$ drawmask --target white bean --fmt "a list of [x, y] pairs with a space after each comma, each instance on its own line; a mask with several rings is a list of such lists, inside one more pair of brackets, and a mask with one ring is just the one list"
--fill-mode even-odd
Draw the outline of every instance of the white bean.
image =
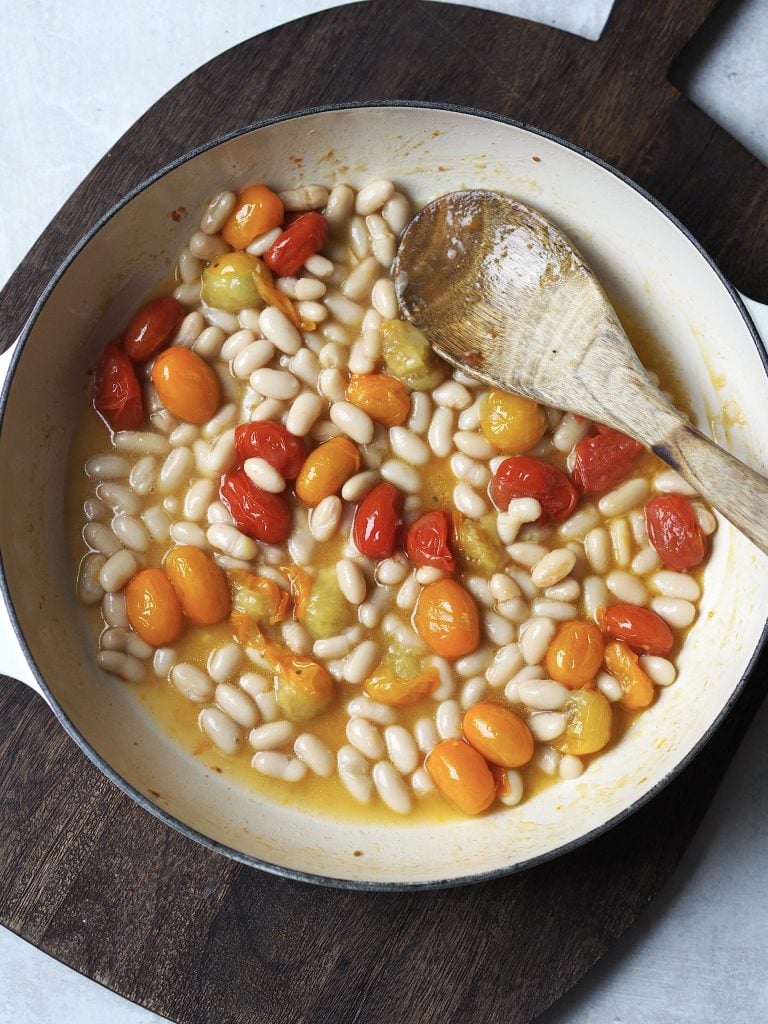
[[543, 659], [556, 631], [555, 622], [548, 618], [532, 618], [521, 627], [519, 641], [520, 651], [526, 663], [530, 665], [539, 665]]
[[255, 237], [253, 241], [247, 246], [245, 251], [252, 255], [261, 256], [272, 246], [282, 233], [281, 227], [276, 227]]
[[509, 644], [514, 641], [516, 634], [515, 626], [507, 618], [490, 611], [483, 616], [483, 623], [486, 634], [491, 643], [501, 646]]
[[430, 448], [439, 457], [446, 457], [451, 453], [453, 446], [453, 432], [454, 415], [452, 410], [447, 407], [438, 407], [433, 413], [429, 428], [427, 437]]
[[285, 401], [294, 398], [300, 390], [300, 383], [293, 374], [284, 370], [277, 370], [266, 367], [253, 372], [250, 377], [250, 384], [253, 390], [267, 398], [272, 398]]
[[396, 720], [396, 713], [393, 708], [375, 701], [366, 696], [361, 694], [350, 701], [347, 707], [347, 711], [351, 717], [358, 717], [367, 719], [379, 725], [392, 725]]
[[261, 774], [290, 782], [301, 782], [307, 774], [307, 766], [300, 760], [273, 750], [262, 750], [254, 754], [250, 764]]
[[215, 700], [220, 709], [232, 720], [240, 726], [247, 729], [252, 729], [257, 723], [259, 719], [258, 709], [249, 696], [238, 687], [222, 681], [215, 689]]
[[466, 409], [473, 401], [472, 396], [468, 389], [454, 380], [447, 380], [441, 384], [433, 391], [432, 396], [434, 401], [437, 405], [460, 411]]
[[479, 647], [477, 650], [458, 659], [454, 664], [457, 674], [464, 679], [478, 674], [483, 671], [488, 663], [490, 655], [489, 651], [487, 647]]
[[643, 606], [647, 603], [648, 597], [646, 589], [642, 582], [630, 573], [620, 570], [614, 570], [608, 574], [605, 581], [608, 591], [620, 601], [635, 605]]
[[96, 495], [102, 500], [117, 514], [122, 513], [133, 516], [139, 512], [140, 504], [137, 497], [127, 485], [109, 481], [99, 483], [96, 489]]
[[194, 458], [191, 450], [187, 447], [182, 446], [175, 448], [170, 452], [160, 468], [158, 480], [158, 490], [160, 494], [169, 494], [180, 489], [189, 478], [194, 466]]
[[227, 523], [214, 523], [208, 527], [205, 535], [208, 542], [212, 547], [240, 560], [249, 561], [255, 557], [258, 550], [256, 542], [242, 533], [235, 527]]
[[622, 686], [615, 678], [605, 671], [600, 671], [597, 676], [596, 682], [597, 688], [610, 702], [617, 702], [621, 700], [624, 694]]
[[506, 806], [515, 806], [520, 803], [522, 798], [524, 789], [522, 777], [519, 771], [512, 769], [505, 769], [503, 775], [503, 782], [499, 796], [500, 802]]
[[464, 684], [461, 690], [460, 699], [460, 705], [463, 710], [467, 710], [475, 704], [482, 700], [487, 690], [488, 684], [484, 676], [480, 675], [469, 678]]
[[670, 469], [662, 472], [656, 475], [653, 481], [653, 485], [655, 490], [662, 493], [678, 493], [690, 497], [696, 497], [697, 493], [685, 480], [682, 476], [675, 471]]
[[237, 197], [233, 191], [225, 190], [215, 195], [208, 204], [203, 214], [200, 225], [200, 230], [207, 235], [214, 235], [218, 233], [227, 221], [234, 209]]
[[365, 600], [367, 588], [365, 578], [359, 566], [350, 559], [341, 559], [336, 566], [337, 579], [341, 592], [350, 604], [359, 605]]
[[155, 482], [155, 459], [151, 456], [144, 456], [132, 467], [129, 477], [129, 484], [136, 494], [142, 497], [148, 495], [154, 486]]
[[164, 542], [168, 539], [170, 532], [170, 520], [162, 507], [157, 504], [146, 509], [142, 514], [142, 519], [153, 540], [160, 542]]
[[330, 314], [340, 323], [347, 326], [358, 326], [363, 318], [364, 310], [360, 305], [340, 293], [326, 293], [323, 301]]
[[396, 606], [400, 609], [406, 611], [412, 610], [416, 605], [421, 589], [421, 587], [414, 575], [410, 575], [402, 584], [399, 589], [395, 599]]
[[[307, 272], [319, 278], [326, 278], [332, 275], [335, 269], [334, 264], [326, 258], [318, 254], [309, 257], [304, 263], [304, 267]], [[334, 192], [338, 192], [335, 188]]]
[[581, 588], [579, 582], [572, 578], [567, 578], [554, 585], [549, 587], [545, 591], [545, 597], [552, 600], [567, 602], [575, 602], [579, 597], [581, 593]]
[[558, 751], [551, 747], [538, 748], [534, 755], [533, 764], [541, 771], [550, 776], [553, 776], [558, 773], [559, 765], [562, 756]]
[[323, 399], [316, 395], [309, 393], [299, 395], [294, 401], [288, 413], [285, 423], [286, 429], [291, 433], [300, 437], [306, 436], [320, 415], [324, 405]]
[[163, 455], [168, 451], [169, 444], [167, 439], [161, 435], [147, 432], [119, 431], [113, 435], [113, 444], [117, 450], [142, 455], [148, 454]]
[[192, 522], [199, 522], [204, 519], [208, 508], [214, 497], [215, 491], [215, 485], [213, 481], [208, 479], [202, 479], [197, 481], [188, 489], [184, 498], [183, 511], [185, 519]]
[[260, 326], [264, 337], [274, 345], [276, 349], [288, 355], [293, 355], [297, 353], [302, 343], [301, 335], [297, 329], [283, 312], [274, 306], [267, 306], [261, 313], [259, 319]]
[[463, 481], [456, 485], [453, 492], [453, 499], [456, 509], [468, 517], [474, 519], [481, 519], [488, 511], [488, 506], [484, 499], [465, 482]]
[[371, 295], [372, 289], [381, 272], [381, 266], [375, 258], [371, 256], [364, 259], [351, 271], [343, 283], [341, 289], [343, 295], [354, 301], [367, 300]]
[[388, 278], [380, 278], [373, 286], [371, 293], [371, 302], [373, 307], [380, 315], [386, 319], [396, 319], [399, 311], [397, 298], [394, 283]]
[[679, 598], [694, 602], [698, 600], [701, 595], [700, 586], [694, 578], [685, 574], [667, 570], [663, 570], [655, 573], [649, 580], [650, 586], [661, 595], [673, 598]]
[[170, 681], [183, 696], [196, 703], [207, 703], [212, 699], [214, 692], [214, 685], [207, 675], [200, 669], [188, 663], [181, 662], [174, 665], [170, 673]]
[[411, 218], [411, 209], [410, 204], [406, 197], [399, 192], [395, 192], [382, 208], [382, 215], [389, 226], [396, 235], [401, 235]]
[[578, 442], [584, 438], [590, 429], [591, 425], [589, 420], [569, 413], [565, 415], [554, 432], [552, 438], [553, 447], [558, 451], [566, 453], [570, 452]]
[[490, 686], [496, 688], [503, 686], [512, 679], [523, 666], [524, 660], [518, 644], [513, 643], [501, 648], [497, 651], [492, 663], [488, 667], [485, 672], [486, 678]]
[[512, 560], [518, 564], [524, 566], [529, 570], [543, 559], [550, 551], [542, 545], [529, 541], [523, 541], [508, 545], [507, 550]]
[[380, 760], [385, 755], [385, 746], [379, 730], [367, 719], [355, 717], [348, 720], [346, 728], [346, 736], [350, 744], [369, 760], [374, 761]]
[[414, 725], [414, 735], [418, 748], [423, 753], [427, 753], [437, 745], [440, 739], [433, 719], [428, 717], [422, 717], [417, 720]]
[[552, 711], [546, 711], [531, 715], [528, 719], [528, 725], [535, 739], [541, 742], [549, 742], [556, 739], [564, 733], [566, 728], [566, 718], [564, 714]]
[[416, 770], [421, 760], [417, 746], [410, 732], [401, 725], [390, 725], [384, 729], [384, 738], [389, 758], [401, 774], [407, 775]]
[[239, 378], [247, 381], [254, 372], [267, 366], [273, 358], [275, 350], [272, 342], [265, 339], [259, 339], [244, 347], [234, 358], [232, 362], [232, 371]]
[[352, 502], [360, 500], [366, 494], [379, 482], [379, 472], [368, 470], [356, 474], [347, 480], [341, 490], [341, 496], [344, 500]]
[[461, 736], [461, 708], [457, 700], [444, 700], [437, 707], [435, 715], [435, 723], [440, 739], [457, 738]]
[[285, 480], [279, 472], [265, 459], [258, 456], [244, 460], [243, 469], [247, 476], [258, 488], [269, 493], [281, 493], [285, 490], [286, 484]]
[[675, 681], [676, 675], [676, 670], [674, 664], [667, 659], [659, 656], [645, 655], [639, 658], [641, 668], [645, 671], [655, 684], [662, 686], [666, 686], [670, 685]]
[[196, 339], [204, 328], [205, 321], [202, 315], [199, 311], [194, 311], [187, 314], [183, 320], [175, 336], [172, 341], [172, 345], [180, 345], [186, 347], [191, 347]]
[[610, 536], [607, 530], [603, 527], [596, 527], [587, 533], [584, 539], [584, 544], [586, 556], [592, 568], [599, 574], [604, 575], [610, 570], [612, 558], [612, 552]]
[[301, 733], [294, 742], [294, 751], [297, 757], [307, 765], [312, 772], [322, 777], [329, 777], [334, 773], [335, 761], [333, 753], [327, 745], [317, 737], [310, 733]]
[[248, 743], [257, 751], [274, 749], [287, 743], [293, 739], [295, 730], [293, 723], [283, 720], [279, 720], [263, 724], [252, 729], [248, 735]]
[[329, 202], [329, 192], [324, 186], [310, 184], [287, 190], [279, 193], [279, 197], [286, 211], [292, 212], [322, 209]]
[[418, 768], [411, 776], [411, 785], [415, 796], [420, 799], [424, 798], [434, 792], [435, 788], [433, 783], [427, 771], [423, 768]]
[[[220, 358], [226, 362], [233, 362], [240, 354], [248, 349], [256, 340], [256, 334], [252, 329], [244, 328], [233, 333], [223, 344], [220, 353]], [[266, 351], [263, 347], [261, 351]]]
[[550, 552], [537, 562], [531, 569], [531, 577], [534, 584], [541, 589], [552, 586], [569, 575], [575, 564], [576, 558], [573, 552], [566, 548], [559, 548]]
[[90, 548], [108, 557], [116, 553], [123, 546], [111, 528], [102, 522], [88, 522], [83, 529], [83, 539]]
[[125, 479], [130, 473], [130, 462], [122, 456], [111, 453], [107, 453], [90, 457], [85, 464], [86, 475], [93, 479], [100, 480], [106, 480]]
[[365, 640], [352, 652], [345, 658], [341, 676], [347, 682], [353, 684], [361, 684], [370, 674], [379, 662], [379, 646], [374, 640]]
[[203, 310], [203, 314], [208, 323], [213, 326], [218, 327], [228, 335], [230, 335], [237, 331], [239, 324], [237, 317], [233, 314], [225, 310], [208, 307]]
[[199, 726], [217, 748], [227, 755], [234, 755], [242, 748], [242, 732], [236, 723], [223, 711], [217, 707], [210, 707], [202, 710], [198, 718]]
[[295, 288], [295, 295], [298, 301], [314, 301], [321, 298], [326, 293], [327, 287], [323, 282], [313, 278], [301, 278], [296, 281]]
[[560, 525], [559, 530], [560, 535], [566, 539], [583, 539], [589, 531], [600, 525], [600, 515], [593, 504], [585, 504]]
[[411, 407], [407, 425], [410, 430], [417, 434], [424, 434], [427, 430], [430, 424], [432, 415], [432, 401], [429, 395], [424, 392], [413, 392], [410, 397]]
[[150, 538], [144, 526], [140, 520], [134, 517], [125, 515], [117, 515], [112, 522], [112, 529], [115, 535], [124, 546], [136, 552], [144, 552], [149, 548]]
[[233, 641], [211, 651], [207, 664], [207, 670], [210, 677], [217, 683], [224, 683], [237, 673], [242, 663], [243, 655], [241, 647]]
[[170, 528], [170, 535], [174, 542], [179, 545], [189, 545], [203, 549], [208, 546], [205, 532], [202, 527], [195, 523], [183, 521], [177, 521], [172, 524]]
[[568, 699], [570, 691], [564, 686], [559, 683], [545, 679], [532, 679], [519, 682], [517, 691], [519, 698], [526, 706], [535, 710], [548, 711], [558, 711], [564, 707]]
[[167, 678], [171, 670], [177, 662], [177, 658], [175, 650], [169, 647], [160, 647], [155, 650], [153, 661], [153, 670], [158, 677]]
[[145, 666], [138, 659], [127, 653], [110, 650], [103, 650], [98, 653], [96, 660], [99, 667], [110, 674], [118, 676], [128, 682], [137, 683], [143, 679], [145, 674]]
[[367, 216], [381, 209], [395, 194], [395, 187], [391, 181], [384, 179], [377, 179], [366, 184], [358, 191], [355, 201], [355, 212], [359, 215]]
[[101, 567], [98, 578], [99, 584], [104, 592], [109, 593], [120, 591], [138, 569], [138, 562], [132, 553], [126, 550], [121, 550], [109, 557]]
[[682, 599], [669, 597], [656, 597], [651, 600], [650, 605], [651, 609], [659, 615], [672, 627], [678, 629], [683, 629], [691, 625], [696, 616], [696, 608], [690, 601]]
[[583, 598], [585, 614], [595, 622], [599, 607], [605, 607], [608, 603], [608, 591], [605, 582], [601, 577], [595, 576], [590, 576], [585, 579], [583, 583]]
[[570, 754], [566, 754], [561, 758], [559, 766], [559, 773], [561, 778], [565, 780], [573, 780], [579, 777], [584, 771], [584, 765], [580, 758]]
[[383, 463], [380, 469], [381, 476], [387, 481], [409, 494], [417, 494], [421, 489], [421, 478], [415, 469], [398, 459], [389, 459]]
[[335, 494], [324, 498], [310, 511], [308, 520], [309, 530], [316, 541], [323, 542], [329, 540], [336, 532], [341, 518], [342, 508], [341, 499]]
[[650, 487], [647, 480], [643, 478], [635, 478], [624, 482], [618, 487], [602, 496], [598, 502], [598, 510], [605, 516], [614, 516], [628, 512], [644, 501], [650, 491]]
[[567, 602], [545, 599], [535, 599], [531, 605], [531, 613], [535, 616], [545, 616], [560, 622], [570, 620], [575, 617], [575, 610], [572, 604]]
[[410, 793], [397, 769], [390, 762], [380, 761], [373, 766], [372, 777], [378, 793], [384, 803], [394, 812], [400, 814], [406, 814], [410, 812], [412, 805]]
[[625, 518], [611, 520], [608, 526], [614, 561], [621, 568], [625, 568], [630, 565], [632, 553], [632, 544], [630, 526]]
[[511, 500], [507, 510], [500, 512], [497, 516], [497, 527], [500, 539], [506, 545], [514, 543], [518, 533], [523, 524], [535, 522], [539, 519], [542, 513], [541, 505], [536, 498], [518, 498]]
[[473, 459], [480, 460], [485, 460], [490, 459], [497, 452], [482, 435], [473, 431], [458, 430], [453, 434], [453, 441], [456, 447], [459, 451]]
[[661, 560], [658, 554], [654, 548], [649, 545], [640, 550], [633, 558], [630, 566], [633, 574], [638, 575], [644, 575], [657, 569], [661, 564]]
[[214, 326], [209, 326], [199, 334], [192, 347], [194, 352], [206, 360], [211, 361], [215, 359], [219, 354], [221, 350], [226, 336], [224, 331], [220, 327]]
[[368, 803], [372, 797], [373, 784], [369, 774], [369, 764], [363, 756], [354, 746], [346, 745], [340, 748], [337, 754], [337, 768], [340, 779], [351, 795], [361, 803]]

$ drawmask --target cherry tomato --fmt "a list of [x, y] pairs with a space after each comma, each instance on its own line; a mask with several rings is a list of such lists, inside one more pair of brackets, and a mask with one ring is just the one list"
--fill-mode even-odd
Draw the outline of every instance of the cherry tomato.
[[263, 185], [257, 184], [245, 188], [238, 196], [232, 213], [222, 228], [221, 235], [225, 242], [237, 250], [243, 250], [258, 236], [282, 224], [284, 217], [284, 208], [279, 196]]
[[96, 369], [94, 379], [94, 406], [107, 422], [112, 430], [136, 430], [143, 424], [144, 414], [140, 384], [131, 361], [115, 341], [107, 346]]
[[316, 212], [308, 212], [300, 216], [287, 227], [269, 249], [263, 254], [263, 260], [272, 271], [281, 276], [292, 276], [299, 271], [310, 256], [320, 251], [326, 243], [328, 235], [328, 224], [326, 218]]
[[706, 556], [708, 548], [707, 540], [697, 520], [693, 506], [685, 496], [677, 494], [667, 494], [653, 498], [646, 507], [646, 522], [649, 538], [665, 565], [677, 571], [685, 571], [700, 565]]
[[203, 424], [213, 417], [219, 407], [221, 395], [219, 381], [211, 367], [197, 354], [182, 346], [173, 346], [160, 354], [153, 364], [151, 376], [161, 402], [167, 410], [180, 419], [193, 424]]
[[389, 427], [403, 424], [407, 420], [411, 405], [410, 396], [405, 386], [396, 378], [388, 374], [351, 374], [346, 390], [346, 397], [349, 402], [366, 412], [374, 421]]
[[627, 604], [616, 604], [607, 609], [601, 617], [600, 625], [613, 638], [624, 641], [634, 650], [647, 654], [665, 657], [669, 654], [674, 644], [674, 636], [668, 624], [657, 614], [649, 609]]
[[369, 696], [379, 703], [396, 707], [409, 706], [419, 702], [439, 687], [439, 677], [435, 668], [427, 667], [415, 675], [403, 676], [398, 674], [396, 665], [388, 664], [385, 659], [364, 682], [364, 689]]
[[488, 808], [496, 797], [496, 781], [485, 759], [476, 749], [461, 739], [451, 738], [441, 742], [431, 750], [426, 759], [425, 766], [436, 787], [447, 800], [463, 813], [472, 815], [480, 813]]
[[610, 741], [613, 724], [613, 714], [611, 704], [599, 690], [576, 689], [571, 692], [565, 705], [566, 730], [552, 745], [562, 753], [580, 756], [594, 753], [603, 748]]
[[419, 635], [435, 653], [449, 660], [454, 660], [472, 652], [477, 649], [480, 639], [479, 617], [476, 604], [468, 592], [453, 579], [443, 579], [427, 585], [421, 591], [413, 618], [413, 623]]
[[637, 710], [647, 707], [653, 702], [655, 691], [653, 682], [640, 666], [638, 655], [632, 651], [628, 645], [621, 641], [615, 641], [607, 646], [605, 652], [605, 665], [608, 672], [618, 680], [624, 692], [620, 702], [627, 710]]
[[500, 766], [512, 768], [521, 767], [529, 762], [534, 752], [534, 740], [530, 729], [519, 715], [497, 704], [483, 701], [471, 706], [464, 715], [463, 724], [464, 737], [485, 759]]
[[241, 463], [250, 458], [259, 457], [270, 463], [286, 480], [295, 479], [299, 474], [307, 456], [307, 452], [303, 441], [277, 422], [269, 421], [255, 421], [239, 425], [235, 430], [235, 447]]
[[547, 418], [543, 409], [533, 400], [517, 395], [495, 389], [491, 389], [481, 403], [480, 429], [486, 440], [498, 450], [508, 454], [521, 454], [532, 448], [540, 441], [547, 429]]
[[212, 625], [227, 617], [231, 609], [231, 599], [230, 590], [225, 573], [205, 552], [198, 548], [190, 546], [179, 546], [171, 549], [164, 562], [164, 568], [187, 618], [194, 623], [202, 625]]
[[242, 469], [236, 469], [225, 474], [222, 478], [219, 490], [220, 499], [230, 512], [239, 530], [250, 537], [267, 544], [279, 544], [286, 540], [291, 530], [291, 511], [283, 495], [266, 492], [254, 485]]
[[385, 482], [377, 485], [358, 503], [353, 523], [352, 534], [355, 545], [362, 554], [368, 557], [382, 559], [391, 557], [395, 551], [402, 522], [403, 499], [401, 494], [391, 483]]
[[570, 620], [560, 624], [551, 642], [546, 654], [545, 663], [549, 677], [571, 688], [579, 688], [590, 684], [599, 670], [603, 660], [604, 642], [600, 629], [592, 623], [581, 620]]
[[447, 511], [436, 510], [420, 515], [412, 524], [406, 533], [405, 549], [409, 559], [415, 566], [431, 566], [452, 574], [455, 569], [455, 560], [449, 545], [452, 529], [451, 515]]
[[172, 643], [180, 637], [184, 628], [184, 617], [181, 603], [169, 578], [161, 568], [143, 569], [130, 579], [125, 588], [126, 610], [129, 622], [138, 635], [151, 645], [157, 647]]
[[545, 462], [530, 456], [515, 456], [504, 461], [499, 467], [490, 485], [490, 495], [498, 508], [506, 512], [512, 498], [533, 497], [541, 503], [542, 512], [538, 522], [542, 524], [562, 522], [571, 514], [578, 500], [578, 492], [566, 474]]
[[185, 314], [184, 307], [173, 297], [167, 296], [152, 300], [144, 305], [134, 316], [124, 335], [124, 348], [127, 355], [135, 362], [149, 360], [168, 343], [183, 319]]
[[295, 485], [297, 497], [306, 504], [313, 507], [326, 497], [337, 493], [348, 479], [359, 471], [361, 462], [359, 450], [347, 437], [337, 436], [320, 445], [309, 454], [304, 463]]
[[573, 478], [584, 494], [597, 494], [611, 489], [616, 486], [629, 474], [644, 450], [639, 442], [615, 430], [609, 429], [578, 441], [574, 449], [574, 461]]

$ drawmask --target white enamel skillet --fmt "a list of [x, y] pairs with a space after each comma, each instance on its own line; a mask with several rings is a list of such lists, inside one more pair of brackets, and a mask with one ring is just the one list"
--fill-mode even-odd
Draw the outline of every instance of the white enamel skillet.
[[[2, 608], [0, 669], [37, 690], [75, 741], [105, 774], [147, 809], [202, 844], [254, 866], [303, 880], [363, 888], [424, 887], [463, 883], [520, 870], [584, 842], [638, 808], [691, 759], [732, 705], [764, 642], [768, 601], [767, 561], [742, 537], [721, 520], [706, 574], [701, 610], [679, 660], [679, 678], [616, 746], [596, 760], [579, 780], [550, 787], [511, 811], [447, 824], [349, 824], [268, 802], [255, 792], [236, 788], [177, 747], [149, 720], [127, 686], [102, 673], [95, 665], [96, 644], [75, 598], [67, 523], [63, 514], [69, 447], [85, 394], [85, 373], [106, 341], [170, 267], [192, 228], [169, 217], [179, 206], [197, 212], [216, 191], [262, 180], [285, 187], [316, 181], [350, 180], [354, 186], [379, 176], [391, 177], [418, 205], [446, 191], [475, 186], [505, 190], [542, 211], [573, 238], [621, 311], [651, 331], [690, 395], [697, 423], [757, 470], [768, 472], [768, 431], [762, 429], [768, 404], [768, 360], [754, 323], [768, 339], [768, 308], [742, 300], [686, 231], [658, 204], [618, 173], [576, 147], [494, 115], [428, 105], [395, 103], [313, 110], [260, 124], [185, 156], [130, 193], [86, 235], [46, 287], [12, 354], [0, 405]], [[302, 156], [301, 171], [289, 157]]]

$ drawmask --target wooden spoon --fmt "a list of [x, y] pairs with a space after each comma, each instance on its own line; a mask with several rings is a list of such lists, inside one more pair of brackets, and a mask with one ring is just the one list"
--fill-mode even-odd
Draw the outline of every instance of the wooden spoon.
[[394, 266], [394, 277], [401, 311], [425, 335], [441, 358], [483, 382], [586, 417], [635, 437], [680, 473], [694, 488], [764, 552], [768, 553], [768, 481], [693, 428], [649, 380], [600, 284], [573, 244], [539, 213], [503, 194], [475, 190], [450, 193], [425, 206], [409, 225], [402, 238]]

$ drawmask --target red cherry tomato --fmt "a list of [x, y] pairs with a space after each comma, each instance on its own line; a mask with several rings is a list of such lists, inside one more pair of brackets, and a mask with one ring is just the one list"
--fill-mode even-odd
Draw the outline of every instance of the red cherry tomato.
[[142, 425], [144, 417], [141, 389], [132, 362], [120, 347], [118, 342], [112, 342], [107, 346], [95, 371], [94, 384], [94, 406], [113, 430], [136, 430]]
[[185, 314], [184, 308], [175, 298], [168, 296], [152, 300], [141, 307], [134, 316], [125, 333], [124, 340], [124, 348], [127, 355], [135, 362], [149, 360], [168, 343], [183, 319]]
[[235, 429], [235, 444], [237, 453], [241, 462], [249, 458], [259, 457], [265, 460], [287, 480], [295, 479], [299, 474], [306, 459], [307, 452], [303, 441], [280, 424], [272, 421], [258, 421], [242, 424]]
[[668, 624], [656, 613], [646, 608], [625, 604], [616, 604], [607, 609], [601, 617], [600, 625], [612, 638], [625, 641], [633, 650], [637, 652], [665, 657], [669, 654], [674, 644], [674, 636]]
[[679, 572], [698, 566], [706, 557], [708, 546], [706, 537], [700, 527], [693, 507], [685, 496], [677, 494], [669, 494], [656, 497], [650, 501], [646, 507], [646, 522], [649, 538], [665, 565]]
[[447, 511], [435, 510], [423, 514], [416, 519], [406, 532], [405, 549], [409, 559], [414, 565], [435, 567], [453, 574], [456, 562], [449, 546], [452, 528], [451, 517]]
[[382, 559], [392, 556], [396, 550], [399, 532], [402, 524], [402, 512], [403, 500], [399, 491], [390, 483], [384, 482], [375, 487], [360, 501], [355, 514], [352, 533], [354, 542], [360, 552], [367, 557]]
[[611, 489], [619, 484], [629, 474], [644, 450], [640, 443], [616, 430], [608, 429], [579, 441], [574, 448], [574, 461], [573, 478], [580, 489], [586, 494], [597, 494]]
[[309, 257], [323, 248], [328, 238], [328, 224], [326, 218], [316, 212], [309, 212], [298, 217], [290, 223], [268, 250], [263, 255], [263, 260], [272, 271], [281, 276], [291, 276], [297, 273]]
[[499, 467], [490, 485], [490, 495], [497, 507], [505, 511], [513, 498], [530, 497], [537, 499], [543, 508], [538, 522], [542, 524], [562, 522], [571, 514], [578, 500], [578, 492], [564, 472], [532, 456], [514, 456], [504, 461]]
[[251, 538], [270, 544], [279, 544], [286, 540], [291, 530], [291, 511], [283, 495], [266, 492], [255, 486], [242, 469], [237, 469], [225, 474], [221, 482], [219, 492], [220, 498], [231, 514], [239, 530]]

